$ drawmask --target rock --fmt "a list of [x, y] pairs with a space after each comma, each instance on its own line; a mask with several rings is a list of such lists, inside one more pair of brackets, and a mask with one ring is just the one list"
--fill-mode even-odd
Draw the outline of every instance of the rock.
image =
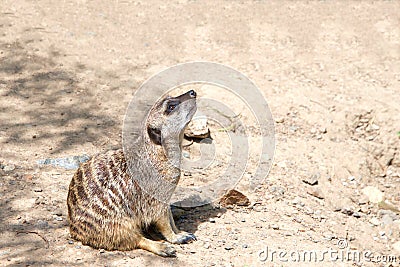
[[12, 164], [8, 165], [5, 165], [3, 168], [3, 169], [5, 172], [9, 172], [15, 170], [15, 166]]
[[368, 198], [371, 203], [378, 203], [383, 201], [384, 199], [384, 193], [382, 192], [377, 188], [373, 186], [368, 186], [363, 189], [362, 190], [362, 191]]
[[76, 156], [61, 158], [51, 159], [39, 160], [36, 162], [40, 165], [50, 165], [63, 168], [69, 170], [77, 169], [81, 163], [88, 161], [90, 158], [88, 155], [84, 154], [80, 156]]
[[209, 222], [211, 223], [215, 223], [217, 221], [213, 218], [209, 218]]
[[250, 205], [250, 201], [247, 196], [246, 196], [240, 192], [234, 189], [230, 189], [225, 195], [221, 197], [220, 202], [221, 205], [227, 207], [225, 206], [233, 205], [242, 206], [246, 206]]
[[364, 195], [360, 196], [360, 197], [357, 202], [358, 202], [358, 205], [364, 205], [368, 203], [369, 199], [366, 195]]
[[393, 249], [396, 251], [398, 252], [396, 253], [400, 253], [400, 241], [398, 241], [392, 245]]
[[278, 123], [283, 123], [284, 122], [284, 118], [282, 117], [275, 119], [275, 122]]
[[381, 224], [380, 220], [375, 217], [374, 217], [370, 219], [369, 222], [370, 223], [374, 226], [379, 226]]
[[386, 214], [382, 216], [382, 219], [383, 225], [389, 225], [393, 223], [393, 220], [391, 216], [387, 214]]
[[205, 243], [204, 247], [205, 249], [209, 249], [211, 247], [210, 243], [206, 242], [208, 243]]
[[224, 246], [225, 250], [229, 250], [228, 251], [233, 249], [234, 248], [230, 246], [226, 246], [225, 248]]
[[186, 129], [184, 134], [188, 137], [191, 138], [199, 138], [203, 139], [206, 138], [210, 138], [210, 131], [207, 125], [207, 117], [203, 115], [200, 115], [193, 117], [191, 121], [188, 125]]
[[302, 179], [303, 182], [305, 183], [313, 186], [318, 184], [318, 179], [320, 178], [320, 174], [318, 173], [314, 174], [313, 174], [308, 177]]
[[63, 219], [62, 217], [56, 217], [55, 220], [60, 221], [64, 220]]
[[247, 244], [243, 244], [242, 247], [244, 248], [248, 248], [248, 245]]
[[44, 220], [38, 220], [36, 224], [36, 227], [40, 229], [45, 229], [49, 227], [48, 222]]
[[43, 191], [42, 188], [34, 188], [33, 191], [36, 192], [42, 192]]
[[275, 224], [272, 224], [271, 227], [273, 230], [279, 230], [279, 226]]
[[360, 218], [361, 216], [362, 215], [358, 212], [355, 212], [351, 215], [356, 218]]
[[324, 199], [324, 197], [320, 189], [316, 188], [311, 188], [307, 190], [307, 192], [308, 194], [320, 199]]
[[57, 216], [62, 216], [63, 215], [63, 211], [60, 209], [56, 210], [52, 213]]

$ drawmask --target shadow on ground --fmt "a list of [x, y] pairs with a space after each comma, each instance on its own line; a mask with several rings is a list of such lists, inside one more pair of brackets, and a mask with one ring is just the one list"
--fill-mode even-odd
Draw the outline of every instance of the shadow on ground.
[[0, 49], [2, 53], [0, 57], [0, 91], [1, 95], [0, 106], [0, 114], [10, 114], [10, 116], [3, 115], [0, 127], [0, 132], [5, 133], [2, 142], [21, 145], [48, 145], [45, 141], [54, 138], [58, 142], [50, 147], [51, 153], [60, 153], [74, 145], [82, 144], [86, 142], [94, 142], [103, 132], [117, 124], [108, 116], [101, 113], [100, 103], [89, 89], [82, 87], [75, 74], [82, 71], [82, 67], [77, 66], [75, 70], [66, 70], [56, 63], [62, 60], [59, 52], [51, 51], [47, 57], [40, 56], [25, 49], [20, 43], [0, 43]]

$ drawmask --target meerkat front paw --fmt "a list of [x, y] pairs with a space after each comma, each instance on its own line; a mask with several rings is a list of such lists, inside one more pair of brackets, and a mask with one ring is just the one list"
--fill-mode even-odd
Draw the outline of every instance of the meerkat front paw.
[[153, 251], [154, 252], [159, 255], [165, 257], [176, 257], [176, 251], [174, 247], [166, 243], [162, 243], [159, 250]]
[[170, 241], [171, 243], [178, 244], [186, 244], [197, 240], [196, 236], [194, 234], [185, 232], [182, 232], [178, 234], [177, 233], [174, 239]]

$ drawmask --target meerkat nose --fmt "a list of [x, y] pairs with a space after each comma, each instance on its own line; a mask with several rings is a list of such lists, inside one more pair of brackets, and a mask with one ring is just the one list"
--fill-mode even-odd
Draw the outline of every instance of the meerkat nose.
[[189, 93], [190, 97], [195, 98], [197, 95], [195, 91], [193, 90], [191, 90], [187, 93]]

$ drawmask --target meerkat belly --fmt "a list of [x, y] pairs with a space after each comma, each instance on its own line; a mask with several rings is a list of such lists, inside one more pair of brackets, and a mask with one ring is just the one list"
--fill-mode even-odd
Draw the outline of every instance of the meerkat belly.
[[158, 218], [159, 214], [164, 212], [167, 207], [155, 199], [150, 197], [143, 192], [138, 184], [128, 174], [125, 160], [122, 151], [118, 151], [95, 157], [86, 163], [82, 164], [75, 174], [70, 184], [68, 196], [68, 205], [70, 228], [72, 237], [95, 247], [103, 247], [109, 249], [128, 249], [131, 247], [123, 247], [123, 244], [129, 244], [134, 247], [135, 232], [139, 232], [144, 228], [148, 226]]

